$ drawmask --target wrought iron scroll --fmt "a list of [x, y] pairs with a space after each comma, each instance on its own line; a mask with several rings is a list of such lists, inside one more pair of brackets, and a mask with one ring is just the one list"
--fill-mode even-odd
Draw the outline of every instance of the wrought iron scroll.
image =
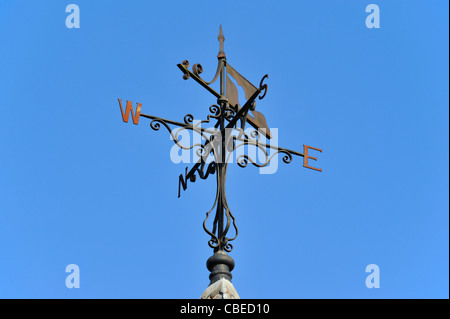
[[[225, 188], [226, 180], [226, 173], [231, 155], [239, 148], [245, 145], [251, 145], [262, 151], [265, 160], [258, 162], [245, 153], [237, 157], [237, 164], [244, 168], [250, 163], [257, 167], [266, 167], [274, 157], [280, 153], [284, 154], [283, 161], [288, 164], [292, 161], [293, 155], [302, 156], [304, 154], [261, 142], [259, 138], [261, 133], [268, 136], [268, 132], [263, 130], [268, 129], [263, 115], [255, 110], [255, 98], [263, 99], [267, 93], [268, 85], [263, 83], [268, 74], [261, 78], [260, 85], [251, 94], [247, 94], [248, 100], [241, 108], [238, 104], [230, 105], [224, 97], [209, 86], [217, 80], [226, 63], [224, 59], [219, 59], [218, 67], [215, 75], [211, 82], [204, 81], [200, 76], [203, 72], [203, 67], [199, 64], [194, 64], [190, 72], [189, 67], [189, 62], [185, 60], [177, 66], [183, 71], [183, 79], [192, 78], [218, 98], [219, 105], [212, 104], [209, 109], [210, 113], [205, 120], [194, 121], [194, 116], [190, 114], [185, 115], [183, 123], [140, 113], [141, 116], [151, 119], [150, 127], [157, 132], [163, 126], [167, 129], [176, 145], [184, 150], [191, 150], [197, 148], [196, 152], [200, 159], [190, 170], [186, 168], [185, 173], [179, 176], [178, 197], [180, 197], [181, 189], [186, 190], [189, 182], [195, 182], [197, 178], [206, 179], [212, 174], [216, 174], [217, 186], [215, 200], [210, 210], [206, 212], [206, 216], [203, 222], [203, 228], [210, 237], [208, 245], [215, 250], [223, 250], [230, 253], [233, 248], [231, 242], [237, 238], [239, 232], [237, 227], [235, 218], [230, 209], [227, 201]], [[190, 130], [201, 135], [206, 142], [189, 145], [182, 144], [178, 137], [182, 130]], [[208, 229], [206, 224], [209, 219], [211, 213], [214, 209], [218, 209], [212, 224], [212, 229]], [[248, 134], [244, 131], [246, 122], [260, 129], [252, 131]], [[238, 136], [227, 135], [225, 129], [237, 129]], [[222, 209], [224, 218], [222, 227], [219, 231], [219, 221]], [[232, 227], [236, 233], [230, 239], [226, 236]], [[214, 157], [213, 161], [207, 162], [208, 156], [212, 153]], [[214, 128], [205, 128], [201, 126], [208, 123]], [[220, 171], [217, 163], [221, 163], [223, 157], [224, 162]], [[218, 150], [222, 144], [226, 154]], [[249, 116], [249, 111], [253, 112], [256, 117]], [[224, 120], [229, 123], [224, 127]], [[177, 130], [171, 127], [178, 126]], [[259, 118], [259, 122], [257, 114], [261, 114]], [[237, 72], [233, 69], [235, 76]], [[215, 124], [210, 122], [216, 120]]]

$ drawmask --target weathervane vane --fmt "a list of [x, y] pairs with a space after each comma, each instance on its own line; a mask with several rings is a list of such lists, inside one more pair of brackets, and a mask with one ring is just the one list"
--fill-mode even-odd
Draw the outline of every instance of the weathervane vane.
[[[318, 159], [307, 154], [309, 149], [323, 152], [319, 149], [304, 144], [302, 153], [283, 148], [259, 141], [262, 134], [266, 139], [271, 139], [272, 135], [269, 129], [264, 115], [256, 109], [256, 98], [263, 99], [267, 92], [268, 88], [267, 84], [262, 84], [269, 75], [263, 75], [258, 88], [239, 73], [227, 62], [224, 50], [224, 38], [221, 25], [218, 37], [220, 45], [216, 74], [211, 81], [207, 82], [199, 76], [203, 71], [201, 64], [194, 64], [190, 72], [188, 60], [177, 65], [183, 73], [183, 79], [187, 80], [192, 78], [209, 92], [217, 98], [217, 105], [213, 104], [209, 109], [210, 113], [205, 120], [194, 122], [194, 117], [188, 113], [184, 118], [184, 123], [169, 120], [141, 113], [141, 103], [137, 103], [136, 111], [133, 113], [132, 101], [127, 101], [124, 113], [121, 99], [118, 99], [123, 121], [128, 122], [130, 112], [134, 124], [138, 125], [140, 116], [151, 120], [150, 127], [157, 132], [162, 125], [168, 130], [175, 144], [182, 149], [191, 150], [196, 146], [199, 160], [190, 170], [186, 168], [185, 173], [179, 176], [178, 187], [178, 198], [182, 189], [186, 190], [188, 182], [195, 182], [198, 174], [201, 179], [205, 179], [212, 174], [216, 174], [217, 186], [215, 201], [211, 209], [206, 213], [206, 217], [203, 222], [203, 228], [210, 237], [208, 244], [215, 253], [207, 260], [207, 267], [210, 272], [210, 285], [201, 298], [217, 298], [218, 289], [209, 289], [223, 279], [230, 282], [228, 288], [234, 291], [228, 297], [239, 298], [231, 283], [231, 272], [234, 267], [234, 260], [227, 253], [231, 252], [233, 248], [231, 241], [235, 240], [238, 234], [235, 218], [228, 205], [226, 197], [225, 186], [227, 167], [231, 156], [235, 150], [243, 146], [253, 146], [262, 151], [265, 156], [265, 161], [259, 163], [246, 154], [239, 155], [235, 160], [240, 167], [246, 167], [248, 162], [259, 168], [267, 166], [274, 156], [280, 153], [284, 154], [282, 161], [288, 164], [293, 160], [293, 155], [303, 157], [303, 166], [318, 171], [322, 170], [308, 165], [308, 159], [316, 160]], [[190, 130], [201, 135], [205, 142], [187, 146], [182, 144], [178, 138], [179, 134], [182, 130]], [[232, 77], [244, 91], [246, 101], [242, 107], [239, 103], [237, 87], [231, 79]], [[206, 223], [215, 208], [215, 215], [212, 229], [208, 229]], [[210, 85], [215, 82], [220, 76], [220, 92], [215, 91]], [[226, 237], [232, 225], [235, 232], [233, 238]], [[247, 135], [245, 128], [246, 123], [253, 127], [253, 131]], [[202, 128], [202, 124], [214, 124], [212, 128]], [[212, 153], [214, 160], [207, 161]], [[180, 127], [176, 131], [171, 126]]]

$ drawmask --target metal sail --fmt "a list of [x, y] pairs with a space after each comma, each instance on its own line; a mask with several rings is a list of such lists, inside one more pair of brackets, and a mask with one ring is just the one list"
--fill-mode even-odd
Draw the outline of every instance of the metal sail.
[[[227, 62], [226, 67], [227, 76], [226, 83], [226, 96], [228, 99], [230, 104], [236, 107], [236, 105], [238, 110], [240, 107], [238, 96], [238, 91], [236, 86], [230, 79], [231, 76], [243, 89], [247, 100], [257, 91], [257, 88], [249, 81], [237, 71], [229, 64]], [[265, 117], [262, 113], [255, 110], [249, 110], [253, 115], [247, 114], [247, 122], [255, 128], [255, 129], [260, 130], [264, 133], [267, 138], [271, 139], [272, 137], [266, 121]]]

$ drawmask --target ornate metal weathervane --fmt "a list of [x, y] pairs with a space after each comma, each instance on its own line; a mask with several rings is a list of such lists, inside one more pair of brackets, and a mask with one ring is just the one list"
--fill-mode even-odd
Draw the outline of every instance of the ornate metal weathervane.
[[[138, 103], [134, 114], [131, 100], [126, 102], [125, 112], [120, 98], [118, 100], [124, 122], [128, 122], [130, 112], [134, 124], [138, 125], [140, 117], [151, 119], [150, 126], [153, 130], [158, 131], [163, 126], [168, 130], [175, 144], [182, 149], [189, 150], [197, 148], [196, 153], [200, 159], [189, 171], [187, 167], [184, 173], [179, 176], [178, 198], [182, 189], [186, 190], [188, 182], [195, 182], [197, 177], [205, 179], [212, 174], [216, 174], [217, 188], [215, 200], [211, 209], [206, 212], [206, 217], [203, 223], [204, 230], [211, 237], [207, 244], [214, 250], [214, 255], [207, 260], [207, 267], [210, 272], [210, 286], [222, 279], [231, 281], [231, 272], [234, 267], [234, 260], [226, 253], [232, 251], [233, 247], [231, 243], [238, 235], [235, 219], [227, 203], [225, 188], [226, 173], [230, 157], [236, 149], [245, 146], [254, 146], [264, 154], [266, 161], [259, 162], [244, 153], [236, 157], [236, 162], [241, 167], [246, 167], [248, 162], [257, 167], [264, 167], [268, 165], [274, 156], [280, 153], [284, 154], [282, 159], [284, 163], [290, 163], [295, 155], [303, 158], [303, 166], [318, 171], [322, 170], [308, 165], [308, 159], [318, 160], [308, 154], [309, 148], [321, 152], [321, 149], [305, 145], [302, 153], [261, 142], [260, 137], [263, 136], [267, 139], [271, 139], [272, 135], [269, 129], [264, 115], [256, 109], [256, 98], [263, 99], [267, 93], [268, 85], [262, 83], [269, 75], [263, 75], [258, 88], [240, 74], [227, 62], [224, 50], [224, 38], [221, 25], [219, 35], [220, 50], [218, 54], [218, 64], [216, 73], [212, 81], [207, 82], [199, 76], [203, 71], [201, 64], [194, 64], [191, 71], [187, 60], [177, 65], [183, 73], [183, 79], [187, 80], [192, 78], [209, 92], [217, 98], [217, 105], [211, 105], [209, 109], [210, 113], [206, 120], [196, 121], [190, 113], [184, 117], [184, 123], [169, 120], [141, 113], [142, 104]], [[179, 134], [182, 130], [190, 130], [201, 135], [205, 142], [187, 146], [182, 144], [178, 138]], [[246, 102], [242, 106], [239, 104], [237, 87], [231, 79], [232, 78], [244, 89]], [[215, 208], [215, 214], [212, 229], [208, 229], [206, 223]], [[220, 78], [220, 92], [215, 91], [210, 85]], [[246, 122], [254, 128], [248, 135], [245, 130]], [[232, 226], [234, 230], [234, 236], [230, 238], [226, 236]], [[204, 128], [201, 124], [210, 124], [213, 128]], [[211, 153], [214, 160], [208, 160]], [[174, 126], [179, 128], [175, 131]]]

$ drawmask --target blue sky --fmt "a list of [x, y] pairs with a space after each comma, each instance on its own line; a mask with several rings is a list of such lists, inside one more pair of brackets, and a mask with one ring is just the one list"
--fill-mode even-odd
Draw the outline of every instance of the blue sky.
[[[323, 169], [322, 173], [302, 168], [302, 158], [296, 158], [288, 165], [281, 163], [275, 175], [261, 175], [253, 165], [244, 169], [231, 164], [227, 177], [227, 196], [240, 232], [230, 255], [234, 258], [233, 283], [242, 298], [448, 298], [449, 286], [449, 108], [449, 83], [448, 2], [443, 0], [421, 1], [74, 1], [0, 1], [0, 89], [2, 104], [0, 135], [0, 298], [199, 298], [209, 282], [206, 261], [212, 253], [201, 224], [214, 199], [215, 177], [195, 182], [177, 199], [178, 178], [187, 165], [171, 163], [169, 152], [172, 147], [168, 132], [151, 130], [148, 120], [142, 118], [138, 126], [123, 123], [116, 98], [142, 103], [142, 112], [182, 122], [187, 112], [203, 120], [217, 100], [192, 80], [183, 81], [176, 65], [185, 59], [203, 66], [205, 80], [213, 77], [217, 63], [219, 23], [223, 25], [227, 61], [255, 85], [268, 72], [268, 94], [256, 107], [266, 116], [270, 128], [278, 128], [279, 146], [301, 151], [303, 143], [323, 149], [314, 165]], [[380, 6], [380, 29], [367, 29], [365, 7], [372, 2]], [[65, 7], [72, 2], [80, 7], [80, 29], [67, 29]], [[68, 289], [65, 285], [67, 264], [80, 266], [80, 289]], [[366, 289], [367, 264], [377, 264], [380, 269], [380, 288]]]

